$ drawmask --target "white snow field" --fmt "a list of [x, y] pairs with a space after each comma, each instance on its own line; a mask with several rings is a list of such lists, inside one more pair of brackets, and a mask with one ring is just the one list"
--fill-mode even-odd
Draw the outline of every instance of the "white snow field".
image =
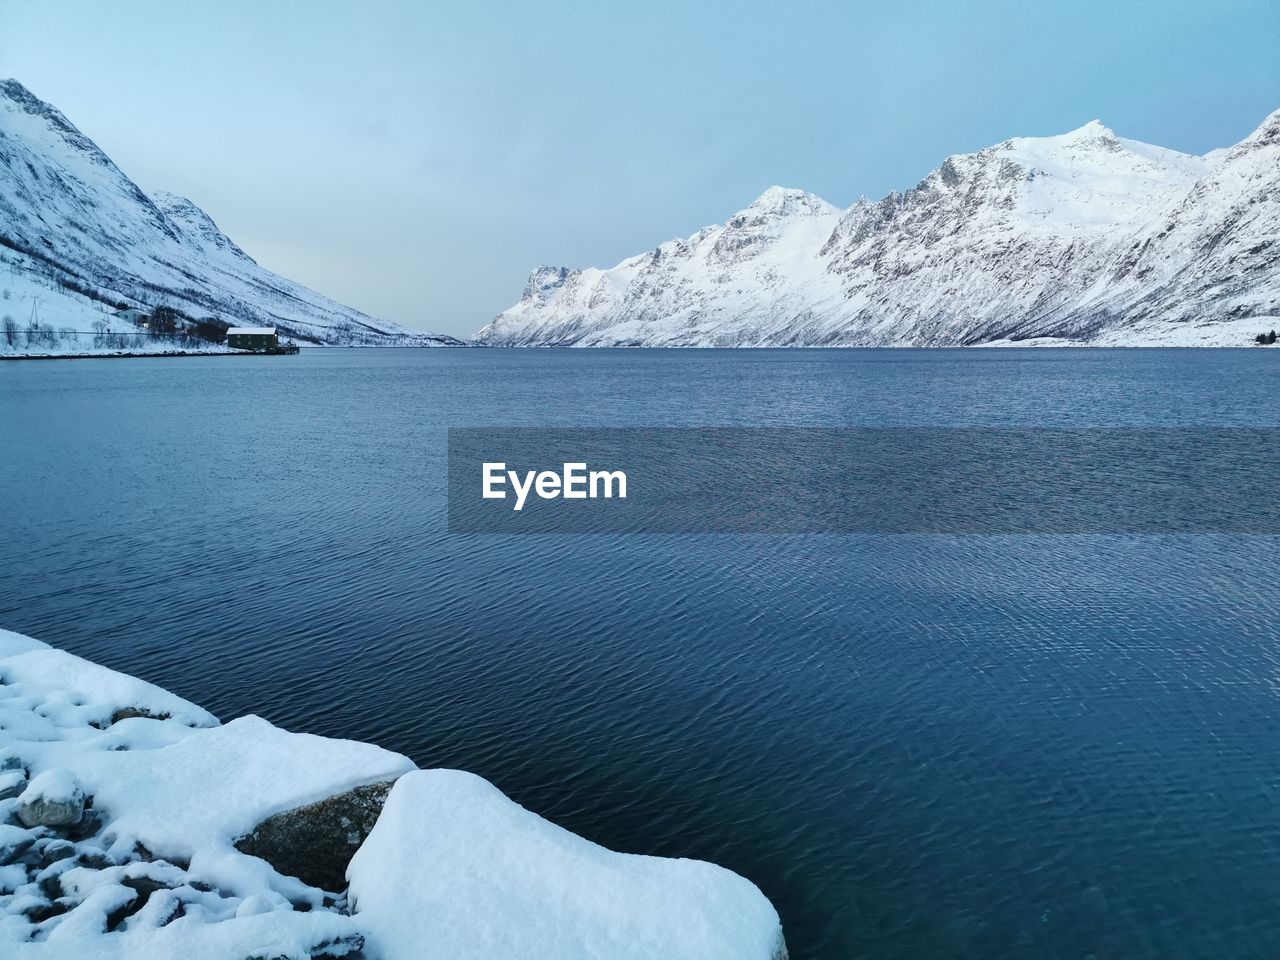
[[[172, 353], [234, 353], [230, 348], [194, 339], [153, 339], [135, 325], [117, 316], [111, 306], [63, 287], [34, 270], [23, 269], [21, 264], [30, 264], [30, 258], [0, 247], [0, 357], [129, 355]], [[5, 321], [9, 317], [17, 326], [12, 338], [6, 334]], [[39, 329], [27, 334], [33, 320]]]
[[1238, 145], [1198, 157], [1120, 137], [1096, 120], [1060, 136], [1012, 139], [972, 154], [952, 156], [912, 189], [873, 202], [862, 198], [843, 212], [805, 191], [773, 187], [731, 219], [607, 268], [540, 267], [532, 273], [520, 300], [476, 334], [481, 343], [507, 345], [766, 347], [771, 346], [950, 346], [994, 344], [1148, 346], [1248, 346], [1280, 316], [1280, 115], [1278, 110]]
[[[508, 800], [486, 781], [457, 771], [419, 771], [404, 757], [371, 745], [286, 732], [253, 715], [221, 724], [207, 711], [149, 683], [115, 672], [16, 633], [0, 630], [0, 957], [11, 960], [313, 960], [359, 954], [368, 960], [646, 958], [657, 960], [772, 960], [785, 955], [777, 915], [757, 887], [710, 863], [614, 854], [542, 820]], [[236, 848], [234, 842], [270, 816], [398, 777], [386, 806], [348, 869], [352, 891], [321, 891]]]
[[380, 818], [349, 865], [350, 899], [356, 916], [384, 947], [384, 960], [419, 960], [424, 944], [436, 944], [453, 960], [559, 958], [563, 960], [751, 960], [785, 955], [778, 914], [754, 884], [726, 870], [706, 862], [615, 853], [562, 829], [519, 806], [482, 778], [456, 770], [427, 770], [404, 775], [392, 789]]
[[[195, 319], [214, 317], [234, 326], [273, 326], [294, 339], [318, 344], [431, 346], [458, 345], [453, 337], [410, 330], [363, 314], [261, 267], [218, 228], [212, 219], [191, 201], [165, 192], [146, 193], [54, 107], [42, 101], [15, 80], [0, 80], [0, 318], [9, 314], [25, 328], [35, 307], [39, 322], [88, 332], [92, 321], [126, 306], [147, 312], [165, 305]], [[81, 351], [51, 347], [41, 353], [121, 352], [115, 345], [88, 338]], [[0, 355], [22, 353], [0, 335]], [[153, 352], [150, 343], [127, 352]]]

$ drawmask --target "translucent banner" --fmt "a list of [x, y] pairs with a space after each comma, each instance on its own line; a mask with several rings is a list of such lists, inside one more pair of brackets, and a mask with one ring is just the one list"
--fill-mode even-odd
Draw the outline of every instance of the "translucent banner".
[[449, 430], [448, 525], [456, 533], [932, 533], [955, 534], [1063, 533], [1280, 533], [1280, 432], [1267, 428], [1071, 428], [904, 428], [454, 428]]

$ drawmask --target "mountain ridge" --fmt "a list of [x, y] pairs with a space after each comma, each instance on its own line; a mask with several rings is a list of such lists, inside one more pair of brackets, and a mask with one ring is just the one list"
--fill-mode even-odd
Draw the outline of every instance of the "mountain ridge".
[[[1280, 315], [1280, 109], [1235, 146], [1197, 156], [1119, 136], [1098, 119], [1059, 136], [1012, 138], [974, 152], [950, 156], [914, 186], [876, 200], [861, 198], [845, 210], [798, 200], [813, 194], [773, 187], [730, 219], [607, 268], [540, 267], [531, 275], [522, 299], [481, 329], [476, 339], [492, 345], [669, 346], [950, 346], [1051, 340], [1105, 344], [1194, 343], [1244, 345]], [[834, 220], [820, 238], [811, 228], [825, 216]]]
[[57, 108], [39, 98], [15, 79], [0, 79], [0, 251], [11, 274], [5, 295], [17, 292], [21, 308], [81, 331], [100, 321], [114, 326], [113, 311], [127, 305], [147, 312], [164, 305], [195, 319], [213, 317], [232, 325], [273, 326], [294, 339], [315, 344], [436, 346], [459, 345], [457, 338], [407, 329], [346, 306], [261, 266], [219, 228], [212, 217], [190, 200], [165, 191], [145, 192]]

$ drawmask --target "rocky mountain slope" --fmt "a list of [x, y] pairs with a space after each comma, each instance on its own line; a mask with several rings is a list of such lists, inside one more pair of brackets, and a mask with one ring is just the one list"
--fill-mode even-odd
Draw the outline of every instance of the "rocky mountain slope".
[[912, 189], [874, 202], [862, 199], [843, 212], [803, 191], [773, 187], [734, 218], [606, 269], [539, 268], [531, 276], [521, 300], [478, 333], [480, 341], [496, 345], [671, 346], [944, 346], [1018, 342], [1245, 345], [1280, 316], [1280, 115], [1278, 110], [1239, 145], [1199, 157], [1122, 138], [1096, 121], [1062, 136], [1012, 139], [972, 154], [951, 157]]
[[373, 318], [262, 268], [219, 229], [210, 217], [189, 200], [166, 193], [146, 194], [55, 108], [34, 96], [16, 80], [0, 80], [0, 257], [0, 287], [11, 294], [0, 310], [25, 323], [34, 306], [39, 317], [70, 329], [90, 330], [88, 325], [124, 305], [147, 310], [168, 305], [193, 318], [215, 317], [233, 325], [272, 325], [296, 339], [312, 343], [388, 345], [450, 345], [459, 342], [448, 336], [425, 334]]

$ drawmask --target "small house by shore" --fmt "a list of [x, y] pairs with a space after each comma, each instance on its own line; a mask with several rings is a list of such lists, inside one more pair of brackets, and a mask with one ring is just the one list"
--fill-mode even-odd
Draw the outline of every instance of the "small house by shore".
[[134, 308], [126, 308], [115, 312], [113, 315], [120, 319], [133, 324], [137, 326], [145, 328], [150, 320], [150, 314], [142, 310]]
[[276, 327], [232, 327], [227, 330], [226, 343], [229, 347], [247, 350], [276, 350], [279, 346]]

